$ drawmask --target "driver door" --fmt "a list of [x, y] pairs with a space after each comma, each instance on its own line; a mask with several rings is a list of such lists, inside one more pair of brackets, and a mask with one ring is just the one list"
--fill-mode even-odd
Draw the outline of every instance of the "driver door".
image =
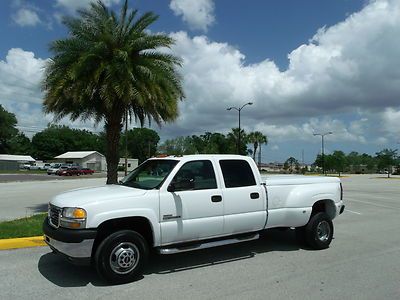
[[216, 178], [212, 160], [197, 160], [184, 163], [169, 184], [169, 188], [163, 187], [160, 192], [160, 211], [161, 233], [161, 240], [163, 245], [215, 237], [223, 234], [223, 208], [222, 193]]

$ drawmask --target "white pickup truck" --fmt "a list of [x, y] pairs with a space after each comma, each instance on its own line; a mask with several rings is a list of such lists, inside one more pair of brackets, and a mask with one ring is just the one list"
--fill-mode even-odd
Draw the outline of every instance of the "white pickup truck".
[[125, 177], [120, 184], [74, 190], [56, 196], [50, 201], [48, 215], [43, 225], [45, 240], [54, 252], [62, 254], [72, 262], [94, 264], [99, 274], [108, 281], [115, 283], [130, 282], [142, 272], [151, 247], [155, 249], [161, 254], [171, 254], [257, 239], [261, 231], [275, 227], [295, 228], [297, 236], [304, 240], [309, 247], [316, 249], [323, 249], [329, 247], [333, 236], [333, 227], [332, 220], [344, 211], [342, 186], [339, 179], [331, 177], [281, 176], [261, 177], [253, 160], [248, 157], [236, 155], [191, 155], [182, 157], [172, 156], [149, 159]]

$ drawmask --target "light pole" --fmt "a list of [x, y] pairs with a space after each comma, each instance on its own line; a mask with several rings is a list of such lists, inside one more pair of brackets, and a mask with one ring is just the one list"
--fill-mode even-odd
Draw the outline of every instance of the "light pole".
[[230, 107], [226, 109], [229, 111], [233, 109], [238, 111], [238, 115], [239, 127], [238, 139], [237, 150], [238, 154], [240, 154], [240, 150], [241, 134], [241, 111], [244, 107], [248, 105], [252, 105], [253, 103], [251, 102], [250, 102], [243, 104], [240, 108], [236, 107]]
[[333, 134], [333, 132], [327, 132], [323, 133], [315, 133], [312, 135], [317, 136], [321, 136], [322, 148], [322, 162], [323, 174], [326, 175], [325, 172], [325, 165], [324, 148], [324, 137], [327, 135]]

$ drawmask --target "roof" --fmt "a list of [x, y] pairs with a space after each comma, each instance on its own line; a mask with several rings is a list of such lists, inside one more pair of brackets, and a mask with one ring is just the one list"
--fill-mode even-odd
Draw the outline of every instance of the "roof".
[[23, 162], [32, 161], [36, 161], [31, 156], [21, 155], [14, 155], [4, 154], [0, 154], [0, 160], [11, 161], [19, 161]]
[[103, 157], [105, 156], [96, 151], [70, 151], [55, 157], [55, 159], [77, 159], [84, 158], [88, 156], [96, 153], [101, 156]]

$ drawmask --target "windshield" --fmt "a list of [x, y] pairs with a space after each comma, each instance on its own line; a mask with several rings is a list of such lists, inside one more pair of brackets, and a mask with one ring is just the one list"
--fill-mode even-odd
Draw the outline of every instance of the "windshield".
[[178, 162], [177, 160], [164, 160], [148, 160], [146, 161], [134, 170], [123, 179], [122, 178], [121, 184], [125, 186], [148, 190], [151, 189], [158, 189], [169, 174]]

